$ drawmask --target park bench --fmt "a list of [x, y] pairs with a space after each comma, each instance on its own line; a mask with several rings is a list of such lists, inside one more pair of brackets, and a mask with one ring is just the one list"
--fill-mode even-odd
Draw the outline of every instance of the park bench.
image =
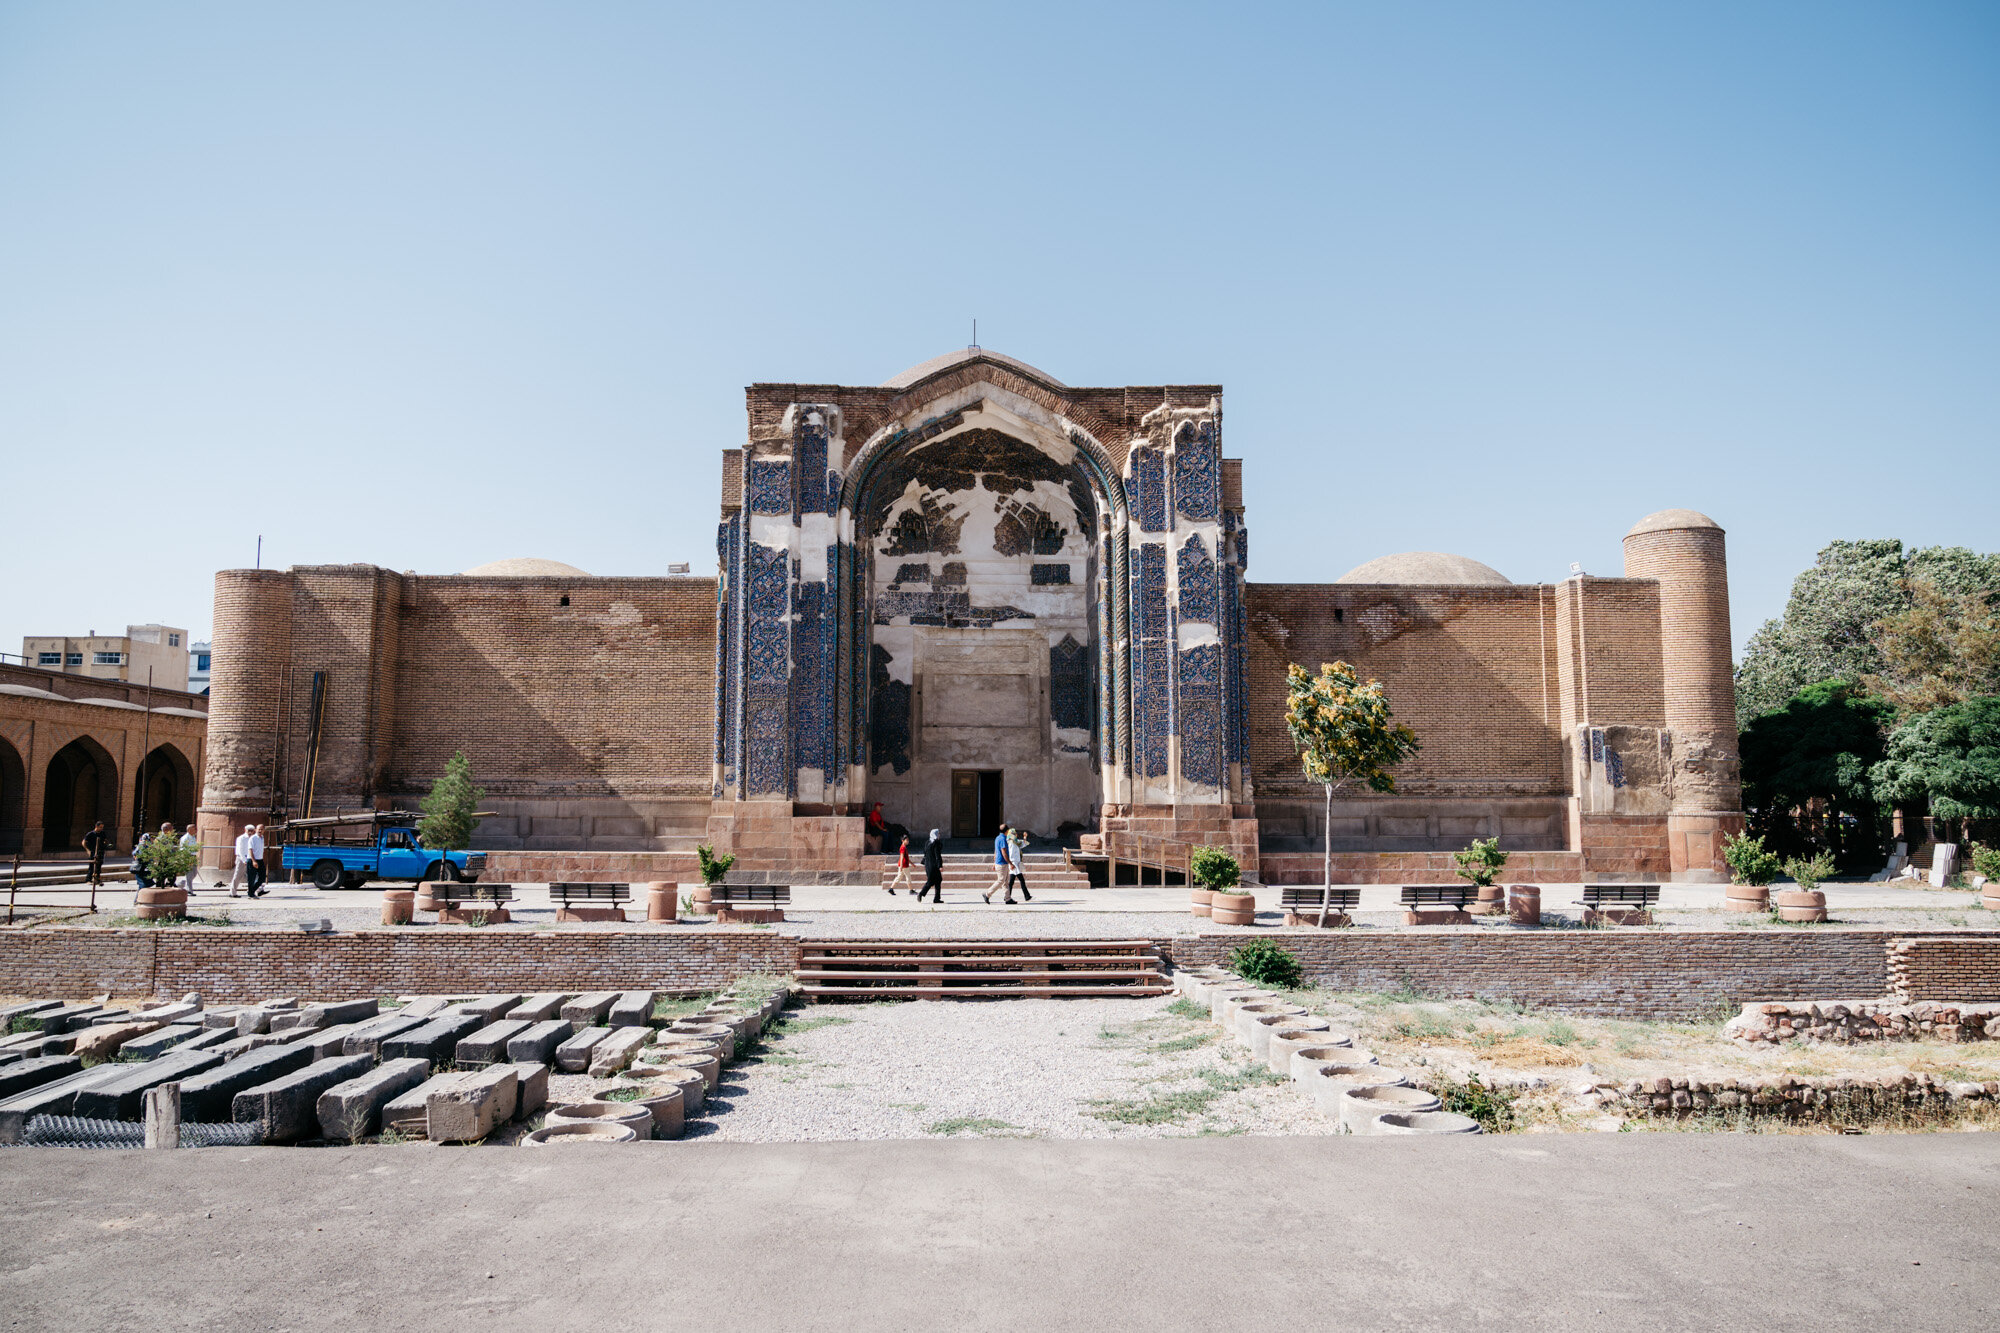
[[1344, 926], [1351, 923], [1350, 913], [1358, 909], [1360, 891], [1358, 887], [1294, 887], [1284, 887], [1281, 892], [1281, 905], [1286, 911], [1286, 925], [1318, 925], [1321, 903], [1326, 900], [1328, 925]]
[[1585, 909], [1584, 920], [1586, 924], [1652, 925], [1651, 909], [1657, 905], [1660, 889], [1658, 884], [1598, 884], [1583, 884], [1581, 901]]
[[786, 885], [730, 885], [725, 883], [711, 886], [711, 899], [718, 923], [771, 923], [784, 921], [784, 909], [790, 905], [790, 887]]
[[1454, 884], [1401, 886], [1400, 902], [1405, 910], [1405, 925], [1471, 924], [1471, 918], [1465, 904], [1475, 891], [1468, 883]]
[[508, 884], [472, 883], [449, 881], [431, 885], [431, 897], [437, 902], [438, 924], [471, 924], [474, 918], [483, 918], [487, 924], [504, 924], [511, 921], [511, 913], [504, 904], [513, 901], [514, 887]]
[[621, 904], [631, 900], [631, 889], [629, 883], [591, 883], [559, 882], [550, 884], [550, 895], [558, 905], [557, 922], [608, 921], [624, 922], [626, 918]]

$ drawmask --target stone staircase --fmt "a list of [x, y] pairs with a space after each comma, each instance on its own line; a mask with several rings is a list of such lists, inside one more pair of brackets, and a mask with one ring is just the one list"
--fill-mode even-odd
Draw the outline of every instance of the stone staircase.
[[[950, 900], [962, 899], [967, 893], [983, 893], [994, 880], [995, 868], [991, 852], [976, 853], [948, 853], [944, 856], [942, 884]], [[1029, 852], [1023, 856], [1023, 873], [1031, 893], [1040, 893], [1044, 890], [1079, 890], [1091, 888], [1088, 876], [1081, 870], [1066, 867], [1061, 852]], [[877, 882], [886, 886], [896, 875], [896, 859], [893, 854], [865, 858], [876, 872]], [[921, 888], [923, 881], [923, 870], [919, 852], [912, 848], [910, 880], [912, 887]]]
[[1154, 945], [1148, 940], [1036, 940], [1018, 941], [914, 940], [864, 941], [801, 941], [800, 994], [811, 1001], [940, 998], [1044, 998], [1163, 995], [1172, 989]]

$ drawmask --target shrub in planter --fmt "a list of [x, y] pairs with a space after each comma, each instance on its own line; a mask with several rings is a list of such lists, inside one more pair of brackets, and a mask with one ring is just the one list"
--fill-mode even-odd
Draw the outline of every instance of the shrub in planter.
[[1798, 890], [1809, 893], [1815, 891], [1821, 882], [1833, 875], [1835, 868], [1834, 859], [1830, 852], [1822, 852], [1809, 859], [1803, 858], [1793, 858], [1784, 863], [1784, 872], [1796, 881]]
[[1246, 981], [1259, 986], [1290, 989], [1299, 986], [1303, 975], [1298, 960], [1293, 953], [1270, 940], [1256, 939], [1236, 948], [1230, 956], [1230, 968]]
[[1236, 858], [1220, 847], [1203, 846], [1195, 849], [1190, 857], [1190, 876], [1194, 884], [1213, 890], [1231, 890], [1240, 883], [1241, 874], [1240, 865]]
[[1768, 886], [1779, 874], [1783, 868], [1780, 856], [1766, 849], [1762, 838], [1738, 834], [1726, 839], [1724, 846], [1724, 859], [1731, 868], [1733, 883], [1758, 887]]
[[1498, 848], [1497, 838], [1473, 841], [1467, 850], [1452, 854], [1459, 867], [1455, 873], [1479, 888], [1490, 888], [1508, 859], [1508, 854]]
[[700, 844], [697, 848], [699, 868], [704, 884], [711, 887], [724, 879], [736, 858], [730, 854], [716, 854], [712, 846]]
[[1983, 844], [1975, 844], [1970, 853], [1970, 862], [1975, 873], [1985, 877], [1990, 881], [2000, 881], [2000, 848], [1989, 847]]

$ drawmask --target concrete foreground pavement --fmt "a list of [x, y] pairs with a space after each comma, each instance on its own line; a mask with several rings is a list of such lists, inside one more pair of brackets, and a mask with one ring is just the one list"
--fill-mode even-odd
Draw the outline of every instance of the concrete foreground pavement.
[[823, 1329], [1519, 1328], [1800, 1329], [2000, 1326], [2000, 1135], [1796, 1136], [1660, 1134], [1411, 1140], [944, 1141], [745, 1145], [685, 1143], [530, 1150], [403, 1147], [126, 1152], [11, 1149], [0, 1153], [0, 1323], [7, 1327], [247, 1329], [501, 1327], [565, 1330], [685, 1327]]

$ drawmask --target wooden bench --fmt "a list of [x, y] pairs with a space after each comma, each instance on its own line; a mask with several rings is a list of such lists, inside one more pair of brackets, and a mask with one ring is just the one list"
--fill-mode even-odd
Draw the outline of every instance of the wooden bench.
[[1328, 910], [1326, 919], [1328, 926], [1346, 926], [1352, 923], [1350, 913], [1358, 909], [1360, 891], [1358, 887], [1284, 887], [1281, 892], [1281, 905], [1286, 911], [1286, 926], [1318, 926], [1319, 913], [1323, 900]]
[[1405, 925], [1432, 925], [1471, 924], [1471, 915], [1466, 909], [1467, 900], [1476, 892], [1468, 883], [1436, 885], [1409, 885], [1401, 887], [1399, 900], [1405, 911]]
[[725, 883], [711, 886], [711, 902], [715, 909], [715, 919], [718, 924], [768, 924], [784, 921], [784, 909], [790, 905], [790, 885], [729, 885]]
[[514, 896], [514, 886], [506, 884], [479, 884], [460, 882], [442, 882], [432, 886], [431, 897], [437, 902], [438, 924], [473, 924], [475, 918], [482, 918], [486, 924], [504, 924], [511, 922], [511, 913], [503, 904], [511, 902]]
[[631, 899], [630, 883], [605, 883], [557, 882], [550, 885], [550, 896], [558, 905], [557, 922], [613, 921], [622, 923], [627, 919], [621, 904]]
[[1652, 925], [1651, 909], [1657, 905], [1661, 886], [1657, 884], [1597, 884], [1583, 884], [1581, 899], [1584, 909], [1584, 922], [1588, 925]]

